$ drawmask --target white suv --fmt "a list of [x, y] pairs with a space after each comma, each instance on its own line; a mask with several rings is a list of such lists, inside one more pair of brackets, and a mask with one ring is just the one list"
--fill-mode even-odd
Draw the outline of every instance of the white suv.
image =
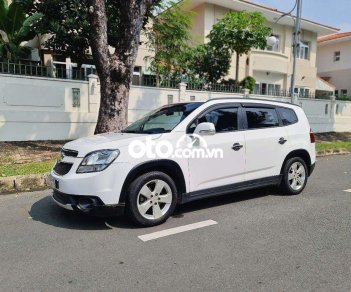
[[[228, 98], [224, 99], [213, 99], [205, 103], [193, 102], [168, 105], [152, 112], [128, 127], [120, 133], [106, 133], [69, 142], [62, 149], [61, 156], [51, 172], [50, 180], [53, 190], [53, 199], [59, 205], [67, 209], [81, 211], [97, 215], [107, 215], [128, 214], [135, 223], [145, 226], [152, 226], [162, 223], [173, 213], [176, 205], [200, 199], [266, 186], [279, 186], [284, 194], [295, 195], [303, 191], [315, 165], [315, 139], [303, 110], [298, 106], [290, 104], [256, 99]], [[216, 157], [212, 154], [222, 154]]]

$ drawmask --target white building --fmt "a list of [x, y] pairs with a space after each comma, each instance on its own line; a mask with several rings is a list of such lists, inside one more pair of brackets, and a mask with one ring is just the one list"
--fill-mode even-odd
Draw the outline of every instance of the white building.
[[318, 38], [317, 60], [318, 76], [327, 81], [335, 85], [335, 94], [340, 97], [343, 96], [351, 96], [351, 32], [345, 32]]

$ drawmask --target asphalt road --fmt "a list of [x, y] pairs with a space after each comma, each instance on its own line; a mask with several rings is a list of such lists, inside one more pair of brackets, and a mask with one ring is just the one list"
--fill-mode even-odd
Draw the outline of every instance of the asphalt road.
[[[288, 197], [281, 196], [274, 190], [251, 191], [188, 204], [178, 209], [177, 214], [161, 226], [145, 229], [136, 228], [125, 219], [119, 218], [105, 220], [73, 214], [56, 206], [49, 197], [50, 191], [0, 196], [0, 291], [68, 291], [73, 290], [96, 291], [292, 291], [351, 291], [351, 192], [343, 191], [351, 188], [351, 155], [320, 159], [304, 193], [298, 196]], [[156, 231], [212, 219], [218, 224], [146, 242], [141, 241], [138, 236]]]

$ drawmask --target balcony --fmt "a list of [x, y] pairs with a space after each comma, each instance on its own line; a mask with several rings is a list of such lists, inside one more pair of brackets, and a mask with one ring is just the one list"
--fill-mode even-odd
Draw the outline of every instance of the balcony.
[[266, 71], [284, 74], [288, 74], [289, 71], [290, 61], [288, 56], [279, 52], [270, 51], [256, 50], [252, 50], [251, 53], [251, 61], [250, 63], [252, 67], [250, 69], [258, 71]]

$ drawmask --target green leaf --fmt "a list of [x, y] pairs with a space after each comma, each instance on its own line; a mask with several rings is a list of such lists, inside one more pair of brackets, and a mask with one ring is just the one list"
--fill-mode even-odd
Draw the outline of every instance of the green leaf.
[[5, 31], [8, 35], [10, 39], [15, 33], [19, 31], [22, 26], [22, 25], [26, 18], [24, 9], [18, 0], [14, 0], [9, 6], [7, 14], [7, 16], [5, 19]]
[[8, 8], [8, 4], [6, 0], [0, 0], [0, 30], [5, 30], [4, 26], [4, 22], [7, 14]]
[[16, 42], [19, 43], [23, 42], [24, 41], [28, 41], [34, 38], [36, 34], [33, 28], [36, 23], [39, 22], [43, 15], [42, 13], [34, 13], [34, 14], [28, 17], [24, 22], [18, 33], [16, 35]]

